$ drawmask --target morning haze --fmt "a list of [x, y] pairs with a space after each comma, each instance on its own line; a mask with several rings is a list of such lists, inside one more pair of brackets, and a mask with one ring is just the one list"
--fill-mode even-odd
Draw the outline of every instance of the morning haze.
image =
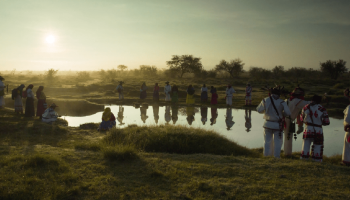
[[339, 59], [350, 60], [350, 43], [349, 39], [350, 25], [349, 1], [283, 1], [277, 0], [255, 1], [213, 1], [209, 0], [175, 1], [146, 1], [142, 0], [126, 1], [70, 1], [66, 0], [58, 1], [12, 1], [0, 0], [0, 7], [0, 70], [46, 70], [52, 68], [63, 70], [90, 70], [109, 69], [122, 64], [131, 69], [137, 68], [141, 65], [154, 65], [160, 68], [166, 68], [166, 61], [170, 60], [172, 55], [179, 55], [190, 54], [202, 58], [202, 63], [205, 69], [211, 69], [223, 59], [241, 58], [245, 63], [246, 71], [251, 66], [270, 68], [280, 64], [288, 68], [295, 67], [318, 68], [321, 61]]

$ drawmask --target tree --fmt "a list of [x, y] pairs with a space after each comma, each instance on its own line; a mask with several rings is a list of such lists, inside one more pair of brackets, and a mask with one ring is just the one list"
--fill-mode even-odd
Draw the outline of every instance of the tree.
[[157, 75], [157, 68], [156, 66], [142, 65], [140, 67], [140, 73], [144, 76], [153, 76]]
[[79, 71], [81, 72], [77, 72], [77, 80], [81, 81], [85, 81], [90, 79], [91, 77], [90, 78], [90, 73], [86, 71]]
[[258, 67], [250, 67], [249, 72], [250, 77], [252, 77], [258, 79], [269, 79], [271, 77], [272, 73], [270, 70], [265, 69]]
[[348, 71], [348, 70], [346, 67], [346, 61], [339, 59], [341, 60], [336, 61], [328, 60], [325, 62], [324, 63], [320, 63], [320, 69], [322, 73], [327, 74], [332, 78], [330, 79], [332, 79], [336, 80], [339, 76], [339, 75], [344, 73]]
[[170, 70], [175, 71], [179, 73], [181, 78], [182, 78], [185, 73], [196, 73], [202, 70], [202, 67], [201, 58], [197, 57], [195, 57], [192, 55], [184, 55], [180, 56], [176, 55], [173, 55], [171, 61], [167, 61], [166, 63], [170, 69]]
[[50, 69], [49, 70], [45, 72], [45, 75], [48, 80], [52, 80], [56, 77], [55, 76], [58, 72], [58, 70]]
[[279, 66], [275, 66], [272, 70], [272, 72], [276, 78], [282, 77], [285, 71], [284, 70], [284, 66], [280, 66], [282, 65]]
[[123, 71], [127, 69], [128, 67], [124, 65], [119, 65], [117, 68], [118, 70]]
[[216, 64], [215, 70], [218, 71], [224, 71], [228, 73], [229, 73], [232, 78], [236, 76], [239, 76], [243, 71], [243, 66], [245, 65], [242, 60], [241, 61], [238, 57], [237, 59], [232, 60], [229, 62], [228, 62], [225, 60], [221, 60], [219, 64], [217, 66]]

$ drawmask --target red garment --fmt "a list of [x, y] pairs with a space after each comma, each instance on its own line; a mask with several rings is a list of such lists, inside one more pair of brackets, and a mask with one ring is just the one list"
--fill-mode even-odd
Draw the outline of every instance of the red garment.
[[298, 99], [304, 100], [304, 96], [294, 96], [294, 94], [293, 93], [289, 94], [292, 96], [289, 98], [289, 101], [291, 101], [295, 98], [299, 98]]
[[154, 91], [159, 91], [159, 86], [155, 86], [154, 89]]
[[218, 97], [217, 93], [213, 93], [212, 96], [211, 100], [211, 104], [215, 105], [219, 102], [217, 102]]
[[46, 108], [45, 109], [44, 104], [46, 104], [46, 100], [44, 99], [39, 99], [37, 105], [37, 111], [36, 116], [43, 116], [41, 115], [45, 112]]
[[36, 98], [39, 99], [42, 91], [43, 91], [44, 87], [42, 86], [40, 86], [36, 92]]

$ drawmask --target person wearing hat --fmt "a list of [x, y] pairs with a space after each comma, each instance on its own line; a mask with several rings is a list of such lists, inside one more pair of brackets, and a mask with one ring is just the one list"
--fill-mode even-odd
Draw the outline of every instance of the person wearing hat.
[[202, 102], [206, 102], [208, 99], [208, 89], [204, 83], [201, 89], [201, 100]]
[[263, 126], [264, 128], [264, 149], [263, 156], [273, 156], [280, 159], [280, 154], [283, 141], [283, 133], [282, 135], [284, 123], [283, 122], [283, 118], [291, 115], [289, 108], [286, 103], [286, 102], [280, 99], [281, 87], [270, 88], [270, 93], [269, 97], [264, 98], [261, 102], [257, 107], [257, 112], [264, 115], [265, 122]]
[[249, 82], [246, 87], [245, 93], [246, 91], [245, 101], [245, 105], [251, 105], [252, 98], [251, 96], [252, 92], [252, 88]]
[[229, 84], [226, 89], [226, 104], [227, 106], [231, 106], [232, 104], [233, 93], [235, 93], [235, 91], [230, 84]]
[[295, 133], [295, 118], [297, 121], [298, 127], [299, 127], [297, 132], [298, 134], [302, 132], [303, 130], [302, 124], [297, 116], [301, 111], [307, 104], [311, 103], [311, 101], [305, 101], [304, 99], [305, 93], [303, 89], [298, 86], [292, 92], [290, 98], [285, 100], [291, 112], [291, 116], [286, 118], [285, 119], [286, 125], [284, 129], [284, 153], [287, 157], [292, 155], [292, 151], [293, 133]]
[[[348, 105], [344, 111], [344, 132], [345, 130], [344, 144], [342, 158], [342, 163], [345, 165], [350, 166], [350, 105]], [[350, 100], [349, 89], [348, 87], [344, 92], [344, 96]]]
[[24, 83], [23, 85], [22, 83], [17, 89], [16, 87], [13, 91], [12, 89], [12, 98], [14, 101], [15, 112], [19, 114], [23, 114], [23, 107], [22, 96], [23, 90], [25, 87]]
[[[309, 159], [311, 153], [311, 155], [313, 160], [321, 163], [323, 158], [324, 138], [322, 126], [326, 126], [330, 124], [328, 114], [325, 108], [321, 105], [322, 97], [317, 95], [314, 95], [311, 103], [306, 105], [302, 110], [301, 119], [306, 125], [305, 129], [303, 133], [303, 142], [302, 146], [301, 159]], [[310, 151], [310, 147], [312, 148], [312, 152]]]
[[5, 93], [5, 89], [6, 87], [4, 83], [2, 82], [5, 80], [1, 75], [0, 78], [0, 108], [3, 108], [5, 105], [5, 98], [4, 100]]
[[171, 86], [170, 86], [168, 81], [167, 81], [165, 86], [164, 89], [165, 97], [165, 101], [171, 101], [170, 93], [171, 91]]
[[116, 87], [115, 92], [116, 90], [119, 94], [119, 98], [120, 100], [124, 99], [123, 90], [124, 92], [123, 86], [122, 86], [124, 82], [122, 81], [120, 81], [118, 86]]
[[45, 111], [42, 115], [42, 121], [46, 123], [50, 123], [56, 121], [60, 115], [58, 115], [58, 114], [55, 110], [56, 107], [59, 107], [54, 103], [52, 103], [50, 107], [47, 109]]

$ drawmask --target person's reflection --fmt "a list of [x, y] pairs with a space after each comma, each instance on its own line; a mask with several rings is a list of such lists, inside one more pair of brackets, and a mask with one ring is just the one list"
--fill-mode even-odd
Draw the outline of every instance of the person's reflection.
[[218, 116], [217, 109], [216, 107], [211, 107], [211, 120], [210, 118], [211, 124], [210, 125], [216, 124], [216, 120]]
[[147, 113], [148, 105], [142, 105], [142, 107], [140, 108], [141, 116], [141, 120], [144, 122], [142, 123], [146, 123], [146, 119], [148, 118]]
[[186, 118], [188, 122], [189, 125], [192, 125], [193, 121], [195, 121], [195, 116], [194, 118], [195, 112], [194, 107], [190, 106], [186, 108], [187, 118]]
[[157, 104], [155, 105], [153, 105], [153, 112], [155, 123], [158, 124], [159, 116], [159, 105]]
[[172, 113], [171, 117], [174, 125], [175, 125], [178, 119], [178, 106], [174, 106], [170, 107], [172, 108]]
[[204, 126], [207, 121], [207, 118], [208, 108], [206, 107], [201, 107], [201, 120]]
[[119, 123], [119, 125], [123, 125], [126, 123], [123, 123], [124, 115], [123, 117], [124, 108], [121, 106], [119, 106], [119, 109], [117, 119]]
[[249, 132], [250, 132], [251, 126], [252, 128], [251, 119], [251, 109], [245, 108], [245, 122], [246, 120], [245, 125], [246, 129], [247, 127], [246, 131]]
[[164, 115], [166, 123], [168, 124], [171, 120], [170, 106], [166, 106], [165, 109], [165, 115]]
[[227, 130], [230, 130], [232, 126], [233, 126], [235, 122], [233, 120], [232, 112], [232, 108], [227, 108], [226, 112], [225, 121], [227, 126]]

